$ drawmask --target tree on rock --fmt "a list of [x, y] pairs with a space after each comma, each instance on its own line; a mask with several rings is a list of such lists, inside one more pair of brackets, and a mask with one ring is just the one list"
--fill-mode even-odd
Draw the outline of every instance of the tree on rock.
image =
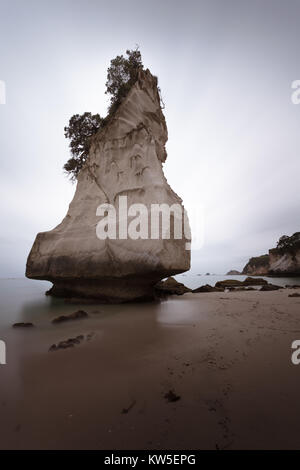
[[141, 54], [138, 48], [134, 50], [126, 50], [127, 58], [122, 55], [117, 57], [111, 61], [111, 64], [108, 70], [106, 86], [106, 93], [111, 95], [111, 102], [108, 110], [110, 116], [114, 113], [122, 101], [126, 96], [130, 89], [137, 79], [139, 70], [143, 69], [142, 59]]
[[277, 244], [277, 249], [291, 249], [295, 247], [300, 245], [300, 232], [296, 232], [291, 236], [284, 235], [281, 237], [280, 238]]
[[90, 145], [90, 137], [98, 131], [103, 125], [104, 119], [98, 114], [93, 115], [88, 112], [81, 115], [77, 114], [72, 116], [69, 122], [69, 126], [64, 128], [65, 133], [65, 137], [70, 139], [70, 143], [69, 145], [72, 156], [64, 166], [64, 170], [70, 175], [72, 180], [76, 179], [80, 170], [84, 165], [88, 157]]
[[107, 74], [106, 90], [106, 94], [111, 95], [109, 108], [108, 109], [108, 114], [105, 118], [101, 118], [99, 114], [92, 115], [89, 111], [81, 115], [76, 114], [71, 117], [69, 121], [69, 125], [64, 128], [66, 138], [70, 139], [70, 145], [71, 157], [64, 166], [65, 172], [71, 176], [71, 180], [76, 181], [79, 172], [86, 162], [89, 153], [91, 136], [106, 125], [110, 118], [115, 113], [122, 101], [126, 96], [137, 79], [139, 70], [143, 69], [142, 59], [140, 51], [138, 48], [132, 50], [126, 50], [127, 57], [121, 55], [112, 60]]

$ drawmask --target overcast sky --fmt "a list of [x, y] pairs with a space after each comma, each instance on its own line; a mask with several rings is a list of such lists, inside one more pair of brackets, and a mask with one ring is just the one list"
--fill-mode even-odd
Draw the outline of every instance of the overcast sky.
[[300, 0], [183, 0], [116, 0], [112, 2], [97, 0], [0, 0], [0, 79], [6, 82], [6, 105], [0, 105], [0, 208], [1, 214], [0, 277], [20, 276], [24, 274], [26, 259], [37, 232], [53, 229], [65, 215], [75, 188], [63, 174], [62, 166], [69, 157], [68, 143], [62, 130], [73, 114], [88, 111], [105, 115], [108, 102], [105, 92], [106, 71], [112, 58], [139, 43], [145, 65], [158, 77], [166, 107], [165, 112], [169, 132], [168, 155], [164, 170], [170, 185], [182, 198], [190, 216], [194, 238], [192, 260], [192, 271], [223, 273], [230, 269], [241, 269], [251, 256], [262, 254], [275, 245], [279, 237], [300, 230], [300, 159], [300, 107], [291, 102], [291, 82], [300, 78], [299, 46], [300, 42]]

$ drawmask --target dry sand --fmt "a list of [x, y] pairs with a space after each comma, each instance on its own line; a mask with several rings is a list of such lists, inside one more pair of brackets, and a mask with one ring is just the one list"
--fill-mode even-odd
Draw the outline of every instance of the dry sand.
[[[52, 326], [49, 318], [44, 319], [32, 329], [11, 329], [7, 365], [1, 367], [0, 412], [0, 448], [5, 449], [256, 449], [300, 448], [300, 367], [291, 363], [291, 342], [300, 338], [300, 298], [289, 298], [289, 294], [300, 290], [283, 289], [275, 292], [239, 292], [196, 294], [191, 293], [159, 303], [111, 306], [88, 305], [84, 308], [89, 314], [89, 318]], [[81, 334], [85, 335], [85, 340], [71, 349], [47, 352], [51, 344]], [[171, 390], [181, 399], [169, 403], [164, 396]], [[94, 336], [87, 342], [86, 335], [92, 332]]]

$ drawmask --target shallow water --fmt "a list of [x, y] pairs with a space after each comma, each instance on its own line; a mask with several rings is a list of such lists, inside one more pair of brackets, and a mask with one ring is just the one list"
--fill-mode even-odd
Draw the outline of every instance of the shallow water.
[[[0, 329], [9, 327], [16, 322], [33, 322], [46, 327], [53, 318], [60, 315], [74, 312], [84, 306], [79, 304], [74, 305], [66, 302], [62, 299], [54, 298], [50, 296], [45, 296], [45, 292], [50, 288], [52, 284], [46, 281], [37, 281], [24, 278], [19, 278], [15, 279], [0, 279]], [[205, 284], [209, 284], [214, 286], [217, 281], [228, 279], [233, 279], [244, 280], [247, 276], [201, 275], [190, 273], [191, 272], [175, 276], [178, 281], [182, 282], [187, 286], [193, 289]], [[300, 277], [284, 278], [262, 277], [271, 283], [283, 286], [300, 284]], [[101, 312], [107, 314], [112, 315], [120, 311], [120, 305], [101, 305]], [[141, 310], [143, 304], [123, 304], [122, 311], [133, 309]], [[89, 310], [93, 310], [93, 305], [89, 304]]]
[[[74, 303], [70, 303], [61, 298], [57, 298], [50, 296], [46, 296], [45, 293], [53, 284], [46, 281], [37, 281], [24, 278], [17, 279], [0, 279], [0, 326], [1, 338], [4, 339], [3, 332], [9, 333], [12, 330], [11, 325], [17, 322], [31, 322], [44, 329], [53, 328], [51, 321], [54, 318], [61, 315], [68, 315], [76, 310], [83, 309], [93, 316], [95, 314], [97, 318], [106, 319], [110, 318], [112, 320], [122, 312], [123, 317], [137, 314], [141, 316], [141, 309], [147, 316], [148, 309], [153, 314], [157, 323], [174, 322], [178, 321], [177, 315], [175, 315], [176, 306], [173, 297], [163, 302], [112, 304], [104, 304], [90, 303], [86, 304]], [[169, 313], [173, 311], [173, 316]]]
[[[241, 281], [245, 280], [249, 275], [229, 275], [215, 274], [207, 275], [203, 274], [201, 275], [194, 273], [188, 272], [174, 276], [179, 282], [183, 282], [187, 287], [194, 289], [206, 284], [214, 286], [216, 282], [228, 279], [235, 279]], [[273, 284], [285, 287], [287, 285], [300, 285], [300, 277], [277, 277], [261, 276], [257, 277], [262, 278]]]
[[55, 302], [47, 296], [45, 296], [45, 291], [51, 287], [51, 283], [46, 281], [35, 281], [24, 278], [18, 278], [14, 279], [0, 279], [0, 325], [1, 327], [10, 325], [16, 322], [21, 322], [34, 321], [34, 319], [50, 311]]

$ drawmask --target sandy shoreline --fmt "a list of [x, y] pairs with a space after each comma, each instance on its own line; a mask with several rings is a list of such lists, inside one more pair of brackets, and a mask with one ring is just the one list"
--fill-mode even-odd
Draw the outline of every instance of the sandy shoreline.
[[[51, 315], [29, 330], [10, 330], [8, 336], [8, 364], [1, 367], [0, 405], [1, 409], [0, 444], [1, 449], [180, 449], [299, 448], [300, 423], [298, 419], [300, 408], [298, 393], [300, 382], [300, 367], [291, 363], [291, 342], [300, 338], [300, 298], [291, 298], [287, 296], [300, 290], [283, 289], [275, 292], [242, 292], [187, 294], [159, 303], [111, 306], [87, 305], [88, 318], [60, 325], [51, 325]], [[74, 348], [52, 352], [47, 352], [52, 343], [83, 334], [86, 340]], [[180, 398], [177, 402], [168, 402], [164, 396], [172, 389]], [[85, 337], [91, 333], [92, 337], [88, 342]]]

